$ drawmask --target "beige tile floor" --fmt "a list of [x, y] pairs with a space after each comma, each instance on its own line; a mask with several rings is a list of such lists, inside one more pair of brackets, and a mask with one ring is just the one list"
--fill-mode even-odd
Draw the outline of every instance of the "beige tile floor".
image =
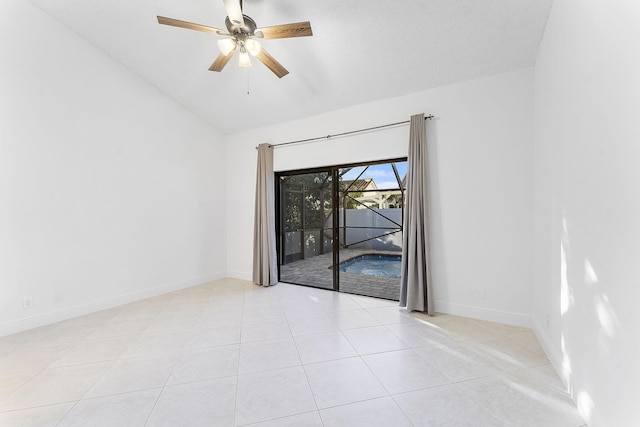
[[265, 289], [240, 280], [222, 280], [84, 316], [0, 339], [0, 426], [9, 426], [350, 426], [536, 426], [580, 427], [584, 424], [531, 330], [448, 315], [431, 317], [403, 312], [394, 302], [284, 284]]

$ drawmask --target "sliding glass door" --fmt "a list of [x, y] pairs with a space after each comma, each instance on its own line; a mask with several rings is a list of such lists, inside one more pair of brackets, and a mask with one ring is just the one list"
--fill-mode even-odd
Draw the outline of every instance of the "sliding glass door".
[[403, 178], [406, 172], [406, 161], [339, 168], [339, 207], [339, 289], [344, 292], [395, 300], [399, 299], [403, 220], [404, 191]]
[[288, 175], [278, 177], [280, 217], [279, 247], [280, 281], [330, 289], [334, 289], [333, 269], [333, 191], [331, 169]]
[[402, 244], [402, 224], [404, 201], [404, 179], [406, 172], [406, 159], [397, 159], [388, 161], [353, 165], [342, 165], [319, 169], [277, 173], [278, 217], [278, 242], [280, 281], [394, 300], [399, 300], [400, 271]]

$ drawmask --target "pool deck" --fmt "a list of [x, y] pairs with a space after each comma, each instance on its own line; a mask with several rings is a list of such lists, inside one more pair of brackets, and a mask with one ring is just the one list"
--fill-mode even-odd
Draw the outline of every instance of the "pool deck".
[[[328, 253], [293, 262], [280, 266], [280, 277], [282, 282], [307, 285], [329, 289], [333, 289], [332, 253]], [[401, 279], [344, 272], [340, 272], [340, 291], [343, 292], [376, 297], [399, 301]], [[383, 251], [364, 249], [340, 249], [340, 263], [365, 254], [386, 255], [401, 255], [396, 251]]]

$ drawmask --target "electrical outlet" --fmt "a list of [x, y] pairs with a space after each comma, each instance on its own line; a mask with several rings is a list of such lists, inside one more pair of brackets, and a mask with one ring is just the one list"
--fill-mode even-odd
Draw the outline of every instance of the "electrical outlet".
[[23, 300], [23, 309], [28, 309], [32, 308], [33, 304], [33, 298], [31, 297], [25, 297]]
[[481, 289], [478, 290], [478, 298], [482, 300], [486, 299], [486, 290], [481, 288]]

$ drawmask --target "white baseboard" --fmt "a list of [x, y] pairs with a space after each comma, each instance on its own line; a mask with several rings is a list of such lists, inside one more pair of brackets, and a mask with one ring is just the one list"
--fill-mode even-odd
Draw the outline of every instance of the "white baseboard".
[[237, 279], [250, 281], [254, 278], [252, 278], [252, 274], [253, 273], [249, 272], [231, 271], [227, 271], [227, 277]]
[[[550, 339], [544, 327], [538, 320], [534, 318], [534, 323], [533, 330], [538, 340], [562, 383], [579, 411], [580, 411], [580, 406], [578, 405], [577, 396], [573, 393], [574, 387], [569, 383], [570, 379], [563, 372], [563, 364], [562, 366], [563, 359], [561, 350], [551, 344]], [[581, 416], [586, 419], [589, 415], [581, 413]]]
[[441, 301], [435, 300], [435, 311], [437, 312], [456, 315], [478, 319], [530, 328], [533, 327], [533, 317], [529, 315], [477, 307], [469, 306]]
[[559, 377], [562, 381], [566, 388], [568, 385], [563, 377], [562, 372], [562, 356], [558, 351], [555, 346], [551, 345], [548, 334], [545, 332], [545, 328], [534, 317], [533, 322], [533, 330], [538, 340]]
[[80, 316], [148, 298], [221, 279], [226, 277], [225, 271], [211, 274], [175, 282], [163, 284], [153, 287], [95, 301], [68, 307], [0, 324], [0, 337], [16, 333]]

